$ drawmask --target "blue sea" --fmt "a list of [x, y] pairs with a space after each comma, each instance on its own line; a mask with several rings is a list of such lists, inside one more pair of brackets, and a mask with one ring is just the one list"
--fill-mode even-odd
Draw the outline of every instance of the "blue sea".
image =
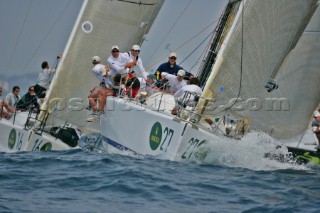
[[219, 154], [212, 152], [208, 153], [207, 160], [201, 161], [192, 160], [177, 162], [113, 151], [103, 152], [92, 152], [81, 149], [65, 151], [34, 152], [0, 153], [0, 212], [101, 212], [202, 212], [320, 212], [320, 169], [312, 166], [298, 165], [294, 163], [281, 163], [274, 160], [257, 158], [252, 147], [247, 146], [238, 156], [239, 148], [230, 155], [224, 155], [219, 149]]

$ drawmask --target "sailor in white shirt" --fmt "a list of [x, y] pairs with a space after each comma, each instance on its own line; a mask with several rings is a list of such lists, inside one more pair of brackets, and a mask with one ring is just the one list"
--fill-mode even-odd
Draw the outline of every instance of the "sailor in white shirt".
[[111, 51], [111, 55], [107, 60], [107, 62], [110, 68], [110, 74], [112, 78], [117, 74], [126, 74], [128, 73], [130, 68], [132, 67], [134, 63], [132, 59], [129, 58], [129, 59], [124, 55], [128, 53], [120, 53], [119, 47], [115, 45], [116, 46], [112, 46]]
[[[95, 75], [100, 82], [100, 84], [93, 89], [88, 97], [90, 107], [95, 114], [97, 110], [103, 110], [105, 100], [104, 97], [107, 93], [111, 93], [112, 83], [108, 77], [109, 73], [109, 67], [104, 65], [100, 63], [101, 61], [100, 57], [95, 55], [92, 59], [93, 68], [92, 69], [93, 74]], [[97, 99], [99, 102], [99, 107], [97, 104]]]
[[[110, 68], [110, 77], [114, 85], [113, 84], [113, 89], [114, 95], [118, 94], [122, 94], [122, 92], [124, 92], [125, 85], [120, 83], [121, 80], [123, 83], [128, 76], [127, 75], [132, 67], [135, 65], [136, 61], [130, 58], [131, 57], [126, 57], [127, 53], [120, 53], [120, 51], [119, 47], [115, 45], [116, 46], [112, 46], [111, 51], [111, 55], [107, 60], [107, 62]], [[119, 92], [119, 89], [124, 90], [121, 92]]]
[[[144, 80], [147, 80], [147, 75], [148, 75], [143, 66], [142, 60], [140, 56], [139, 58], [140, 49], [141, 50], [139, 45], [133, 45], [130, 51], [131, 52], [128, 52], [122, 53], [124, 57], [125, 57], [127, 61], [131, 61], [135, 62], [134, 66], [132, 67], [130, 71], [134, 71], [137, 74], [144, 78]], [[138, 66], [138, 70], [137, 68]]]
[[42, 68], [41, 72], [39, 74], [37, 84], [45, 88], [46, 89], [48, 89], [50, 81], [51, 74], [52, 75], [55, 71], [55, 69], [51, 69], [50, 70], [49, 65], [47, 61], [43, 61], [41, 66]]
[[100, 82], [100, 86], [108, 88], [110, 88], [112, 87], [112, 83], [109, 77], [109, 72], [110, 68], [109, 67], [104, 65], [100, 63], [101, 61], [100, 57], [98, 56], [94, 56], [93, 59], [92, 64], [93, 62], [94, 66], [92, 69], [92, 71], [93, 73]]
[[43, 61], [41, 65], [42, 69], [38, 76], [37, 85], [36, 83], [34, 90], [35, 88], [35, 93], [39, 99], [40, 97], [42, 100], [45, 96], [45, 92], [48, 88], [50, 83], [50, 80], [52, 76], [55, 71], [55, 69], [50, 69], [47, 61]]
[[197, 78], [193, 77], [191, 77], [189, 81], [189, 85], [185, 85], [174, 94], [174, 98], [176, 102], [181, 101], [186, 91], [195, 94], [190, 96], [188, 100], [186, 100], [186, 105], [192, 107], [193, 107], [197, 104], [196, 103], [194, 100], [194, 96], [195, 95], [201, 96], [202, 92], [202, 89], [199, 87], [197, 82], [198, 82]]
[[10, 106], [15, 107], [16, 104], [20, 98], [19, 94], [20, 90], [19, 86], [14, 86], [12, 90], [12, 93], [7, 94], [5, 98], [5, 102], [7, 102]]
[[163, 72], [161, 74], [162, 78], [166, 78], [167, 79], [170, 86], [170, 92], [174, 93], [184, 86], [187, 85], [186, 81], [182, 79], [185, 77], [186, 73], [184, 70], [179, 70], [177, 74], [177, 76]]
[[[199, 82], [197, 78], [195, 77], [191, 77], [189, 81], [189, 84], [184, 86], [177, 91], [174, 95], [174, 100], [175, 98], [176, 105], [172, 111], [172, 114], [176, 115], [179, 108], [180, 107], [184, 107], [188, 106], [191, 107], [195, 107], [198, 101], [195, 96], [196, 96], [200, 97], [202, 93], [202, 89], [198, 86], [199, 84]], [[188, 90], [189, 94], [188, 93], [186, 97], [185, 94]], [[183, 106], [180, 105], [183, 104]]]

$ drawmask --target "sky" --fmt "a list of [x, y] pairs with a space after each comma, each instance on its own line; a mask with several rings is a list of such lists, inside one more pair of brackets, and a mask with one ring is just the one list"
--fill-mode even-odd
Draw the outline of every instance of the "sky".
[[[166, 0], [160, 11], [158, 16], [155, 21], [153, 26], [148, 34], [145, 41], [142, 46], [142, 50], [140, 55], [143, 60], [145, 69], [150, 72], [156, 70], [160, 64], [167, 61], [169, 53], [173, 51], [177, 53], [177, 63], [186, 70], [195, 74], [197, 73], [199, 64], [198, 61], [208, 43], [210, 38], [210, 34], [215, 28], [227, 2], [226, 0]], [[186, 58], [189, 54], [190, 56]]]
[[[63, 51], [71, 32], [79, 11], [81, 7], [83, 0], [0, 0], [0, 26], [1, 30], [0, 45], [0, 86], [2, 86], [5, 94], [15, 85], [19, 85], [23, 94], [27, 91], [27, 87], [36, 83], [37, 77], [41, 69], [41, 65], [42, 61], [47, 60], [51, 66], [55, 63], [57, 54]], [[162, 8], [143, 44], [140, 56], [143, 60], [144, 66], [149, 72], [155, 71], [160, 64], [167, 61], [168, 54], [174, 50], [177, 54], [177, 63], [187, 70], [195, 74], [199, 65], [198, 61], [208, 43], [209, 39], [208, 35], [212, 32], [226, 4], [227, 0], [166, 0]], [[181, 63], [189, 54], [191, 56]]]
[[[25, 93], [28, 86], [36, 83], [37, 76], [41, 69], [41, 65], [42, 61], [47, 60], [51, 66], [55, 62], [57, 54], [63, 51], [83, 1], [81, 0], [0, 0], [0, 26], [1, 30], [0, 45], [0, 85], [6, 89], [10, 90], [14, 85], [18, 85], [23, 88], [20, 92]], [[9, 80], [9, 85], [5, 82]]]

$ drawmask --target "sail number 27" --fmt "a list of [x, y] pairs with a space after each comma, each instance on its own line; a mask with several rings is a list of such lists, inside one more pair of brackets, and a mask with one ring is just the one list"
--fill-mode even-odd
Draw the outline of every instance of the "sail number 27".
[[207, 141], [205, 140], [200, 141], [200, 140], [195, 138], [191, 138], [188, 143], [189, 143], [189, 146], [188, 147], [182, 155], [181, 158], [184, 159], [189, 159], [192, 155], [194, 152], [195, 148], [200, 146], [201, 145], [205, 142]]
[[174, 130], [170, 128], [167, 127], [166, 126], [162, 132], [162, 125], [158, 122], [156, 122], [152, 127], [150, 132], [149, 141], [150, 147], [153, 151], [157, 150], [160, 145], [160, 150], [166, 152], [170, 144], [174, 134]]
[[[168, 147], [169, 146], [172, 139], [173, 133], [174, 135], [174, 131], [173, 129], [169, 129], [167, 126], [164, 131], [165, 137], [163, 141], [160, 146], [160, 150], [165, 150], [163, 151], [166, 152]], [[165, 145], [165, 149], [164, 149], [164, 145]], [[168, 141], [167, 139], [168, 137]]]

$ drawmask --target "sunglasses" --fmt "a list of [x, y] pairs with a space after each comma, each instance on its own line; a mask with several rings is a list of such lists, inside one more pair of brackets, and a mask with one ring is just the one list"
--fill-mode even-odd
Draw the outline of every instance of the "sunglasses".
[[176, 60], [176, 57], [170, 57], [170, 59]]
[[114, 50], [111, 52], [120, 52], [118, 50]]
[[140, 50], [132, 50], [135, 52], [140, 52]]

